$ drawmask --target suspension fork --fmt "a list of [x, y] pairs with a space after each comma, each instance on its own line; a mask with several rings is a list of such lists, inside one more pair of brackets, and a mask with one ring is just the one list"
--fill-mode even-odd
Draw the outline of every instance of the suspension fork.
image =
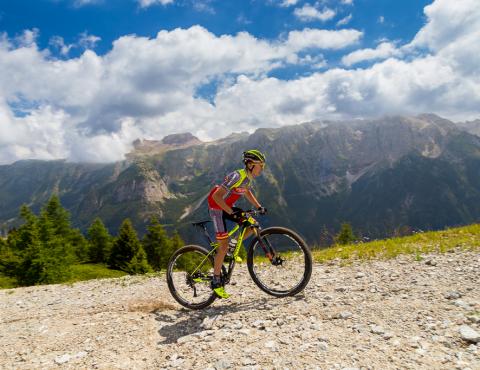
[[254, 232], [258, 240], [260, 245], [264, 252], [266, 257], [268, 258], [270, 262], [272, 262], [276, 254], [275, 250], [273, 248], [268, 241], [268, 239], [263, 239], [260, 234], [260, 228], [255, 226], [254, 231]]

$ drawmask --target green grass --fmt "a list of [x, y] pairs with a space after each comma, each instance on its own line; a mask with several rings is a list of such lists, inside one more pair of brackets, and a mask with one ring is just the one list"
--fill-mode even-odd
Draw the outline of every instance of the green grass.
[[7, 289], [14, 288], [17, 286], [16, 281], [16, 279], [11, 277], [5, 276], [1, 274], [0, 275], [0, 289]]
[[433, 253], [444, 253], [454, 249], [469, 250], [475, 250], [480, 248], [480, 223], [467, 226], [432, 232], [418, 233], [410, 236], [393, 238], [365, 243], [342, 245], [337, 245], [324, 249], [314, 249], [312, 252], [316, 262], [324, 262], [335, 259], [340, 259], [344, 265], [356, 260], [385, 259], [389, 259], [394, 258], [399, 255], [412, 255], [414, 260], [419, 261], [423, 260], [422, 254]]
[[[108, 269], [105, 265], [101, 264], [77, 264], [71, 266], [72, 270], [72, 278], [62, 283], [71, 284], [75, 282], [93, 279], [108, 278], [115, 278], [124, 276], [129, 274], [122, 271]], [[0, 289], [7, 289], [14, 288], [19, 286], [15, 278], [5, 276], [0, 273]]]
[[124, 276], [129, 274], [122, 271], [109, 269], [105, 265], [101, 264], [77, 264], [72, 266], [72, 275], [74, 276], [65, 283], [70, 283], [87, 280], [93, 279], [108, 278], [115, 278]]

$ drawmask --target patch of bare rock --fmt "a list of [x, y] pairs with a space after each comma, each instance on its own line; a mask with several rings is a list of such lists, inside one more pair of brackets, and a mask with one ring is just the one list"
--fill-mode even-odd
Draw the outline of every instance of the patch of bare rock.
[[414, 261], [412, 256], [402, 256], [393, 260], [358, 263], [343, 267], [336, 261], [325, 265], [315, 264], [310, 284], [301, 295], [282, 299], [273, 298], [260, 291], [250, 279], [245, 265], [235, 269], [234, 284], [227, 288], [233, 297], [225, 301], [218, 300], [209, 308], [202, 311], [189, 311], [179, 306], [169, 294], [164, 277], [150, 277], [134, 276], [116, 279], [95, 280], [68, 285], [52, 285], [0, 290], [0, 369], [310, 369], [480, 369], [480, 256], [478, 252], [457, 252], [438, 255], [433, 254], [421, 261]]

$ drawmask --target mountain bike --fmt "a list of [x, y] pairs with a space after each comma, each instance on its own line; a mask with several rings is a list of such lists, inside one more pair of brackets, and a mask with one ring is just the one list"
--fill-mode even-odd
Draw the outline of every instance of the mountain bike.
[[[284, 297], [296, 295], [304, 289], [308, 283], [312, 272], [312, 256], [309, 248], [301, 237], [293, 231], [283, 227], [271, 227], [262, 229], [260, 225], [253, 217], [259, 214], [256, 210], [249, 210], [244, 212], [243, 221], [235, 226], [229, 233], [229, 237], [238, 240], [231, 256], [227, 255], [222, 266], [221, 279], [223, 285], [229, 284], [237, 259], [243, 246], [243, 239], [247, 228], [253, 228], [254, 235], [247, 252], [247, 265], [250, 276], [257, 286], [266, 293], [276, 297]], [[214, 272], [214, 257], [219, 244], [213, 241], [206, 226], [210, 220], [192, 223], [193, 227], [198, 227], [203, 233], [209, 245], [210, 250], [198, 245], [187, 245], [177, 250], [170, 258], [167, 269], [167, 283], [172, 296], [183, 306], [190, 309], [202, 309], [212, 304], [217, 297], [210, 287]]]

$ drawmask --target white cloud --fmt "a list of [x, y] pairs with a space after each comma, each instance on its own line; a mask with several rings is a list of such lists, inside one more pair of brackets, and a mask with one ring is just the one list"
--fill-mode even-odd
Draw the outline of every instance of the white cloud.
[[53, 46], [54, 48], [58, 49], [59, 53], [64, 56], [67, 56], [72, 49], [77, 48], [81, 48], [86, 50], [89, 49], [94, 49], [96, 45], [102, 39], [94, 35], [91, 35], [86, 32], [84, 32], [79, 35], [78, 42], [70, 44], [66, 44], [62, 36], [52, 36], [49, 41], [49, 45]]
[[353, 5], [353, 0], [341, 0], [341, 3], [347, 5]]
[[84, 32], [80, 34], [79, 44], [82, 48], [87, 49], [93, 49], [100, 40], [101, 42], [101, 38], [97, 36], [88, 34], [87, 32]]
[[137, 0], [137, 1], [142, 8], [146, 8], [153, 5], [160, 4], [164, 6], [169, 4], [173, 4], [174, 2], [174, 0]]
[[252, 23], [252, 21], [246, 17], [243, 13], [242, 13], [237, 16], [236, 22], [240, 24], [247, 25]]
[[318, 8], [309, 4], [305, 4], [302, 8], [296, 8], [294, 11], [294, 15], [302, 21], [306, 22], [311, 21], [317, 21], [315, 20], [325, 21], [329, 20], [336, 15], [335, 11], [329, 8], [325, 8], [321, 11], [317, 9]]
[[369, 48], [365, 49], [357, 50], [347, 55], [342, 58], [342, 63], [347, 66], [350, 66], [357, 63], [364, 61], [368, 61], [382, 59], [386, 59], [390, 57], [397, 56], [401, 55], [400, 49], [399, 51], [394, 44], [389, 42], [382, 42], [374, 49]]
[[28, 30], [28, 29], [23, 31], [23, 33], [15, 37], [15, 43], [20, 46], [28, 47], [35, 44], [37, 39], [39, 35], [39, 30], [36, 28], [32, 28], [34, 29]]
[[337, 27], [341, 26], [346, 25], [352, 20], [352, 14], [349, 14], [349, 15], [339, 20], [336, 24]]
[[[218, 37], [199, 26], [160, 32], [152, 39], [132, 35], [122, 37], [115, 41], [112, 50], [103, 57], [87, 49], [80, 57], [57, 61], [46, 51], [39, 50], [36, 44], [21, 43], [16, 46], [4, 36], [0, 45], [0, 97], [4, 102], [4, 114], [10, 116], [11, 125], [35, 127], [33, 131], [20, 134], [25, 140], [12, 145], [0, 144], [0, 150], [3, 154], [2, 161], [31, 157], [52, 158], [64, 157], [74, 160], [103, 160], [121, 157], [129, 148], [130, 143], [138, 137], [158, 138], [178, 130], [178, 122], [182, 122], [182, 130], [197, 133], [206, 139], [229, 134], [230, 127], [218, 113], [216, 108], [206, 101], [194, 98], [197, 88], [215, 78], [229, 86], [231, 74], [245, 74], [254, 79], [260, 79], [270, 70], [288, 64], [308, 65], [313, 69], [323, 68], [327, 63], [317, 51], [325, 49], [338, 49], [358, 42], [362, 33], [355, 30], [332, 31], [309, 29], [291, 32], [283, 39], [268, 42], [243, 33]], [[26, 101], [26, 117], [15, 117], [12, 107]], [[63, 39], [54, 39], [58, 46], [68, 48]], [[97, 143], [109, 143], [100, 152]], [[12, 131], [3, 140], [14, 140]], [[57, 135], [49, 135], [51, 124]], [[103, 152], [112, 147], [110, 156]], [[46, 135], [37, 134], [44, 127]], [[83, 38], [92, 39], [86, 33]]]
[[[361, 40], [362, 33], [355, 30], [328, 30], [308, 29], [290, 32], [281, 39], [270, 41], [258, 39], [247, 33], [217, 36], [199, 26], [160, 32], [152, 39], [130, 35], [115, 40], [111, 51], [101, 57], [89, 49], [77, 58], [57, 60], [46, 50], [38, 50], [32, 30], [13, 40], [2, 34], [0, 41], [0, 163], [7, 163], [20, 158], [67, 158], [71, 160], [105, 161], [119, 159], [129, 150], [132, 141], [139, 137], [158, 139], [170, 133], [189, 131], [203, 139], [213, 139], [227, 135], [234, 131], [254, 130], [259, 127], [275, 127], [322, 118], [329, 119], [377, 116], [382, 114], [434, 112], [452, 119], [471, 119], [480, 117], [480, 23], [480, 6], [469, 0], [458, 0], [454, 11], [449, 1], [438, 0], [425, 9], [427, 16], [426, 23], [409, 44], [403, 46], [384, 42], [374, 49], [358, 50], [345, 56], [347, 63], [386, 58], [366, 68], [344, 69], [339, 67], [324, 70], [327, 65], [320, 52], [326, 49], [336, 49], [353, 45]], [[321, 70], [308, 76], [283, 80], [267, 76], [270, 70], [290, 63], [305, 64]], [[212, 102], [195, 97], [198, 88], [214, 80], [220, 83]], [[15, 106], [22, 106], [23, 116], [15, 115]], [[451, 22], [444, 21], [449, 13]]]
[[217, 13], [211, 4], [212, 0], [194, 0], [192, 3], [193, 7], [196, 11], [201, 12], [212, 14], [212, 15]]
[[99, 3], [102, 0], [75, 0], [74, 5], [77, 6], [81, 6], [93, 4]]
[[461, 0], [453, 2], [446, 0], [437, 0], [425, 7], [424, 11], [427, 18], [427, 24], [419, 31], [410, 45], [416, 47], [426, 47], [433, 51], [435, 51], [453, 43], [459, 39], [469, 35], [473, 32], [477, 34], [480, 32], [480, 3], [476, 0]]
[[346, 29], [334, 31], [330, 30], [312, 29], [307, 28], [302, 31], [292, 31], [288, 34], [287, 45], [291, 49], [296, 51], [309, 48], [330, 49], [340, 49], [357, 43], [364, 33], [353, 29]]
[[54, 36], [50, 38], [49, 43], [52, 46], [59, 49], [60, 54], [66, 56], [69, 52], [74, 46], [73, 44], [65, 44], [63, 37], [58, 36]]
[[282, 0], [280, 4], [278, 4], [282, 7], [288, 7], [293, 6], [297, 4], [299, 0]]
[[378, 23], [383, 24], [385, 22], [385, 18], [382, 14], [382, 16], [379, 16], [377, 20]]

